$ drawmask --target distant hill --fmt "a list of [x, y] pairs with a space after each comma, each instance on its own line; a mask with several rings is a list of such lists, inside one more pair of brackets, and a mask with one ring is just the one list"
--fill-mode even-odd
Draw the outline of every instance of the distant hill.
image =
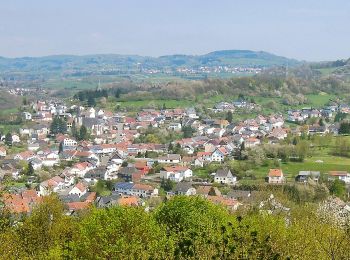
[[111, 75], [121, 73], [137, 73], [141, 74], [153, 70], [162, 73], [171, 71], [175, 71], [179, 68], [196, 69], [203, 67], [233, 66], [244, 67], [253, 67], [262, 68], [287, 65], [292, 66], [300, 63], [296, 60], [287, 58], [261, 51], [239, 50], [225, 50], [221, 51], [216, 51], [203, 55], [171, 55], [156, 57], [152, 57], [133, 55], [119, 55], [113, 54], [91, 55], [80, 56], [68, 55], [59, 55], [39, 57], [5, 58], [0, 56], [0, 76], [31, 76], [40, 75], [40, 77], [49, 77], [54, 75], [61, 76], [81, 76], [94, 74]]

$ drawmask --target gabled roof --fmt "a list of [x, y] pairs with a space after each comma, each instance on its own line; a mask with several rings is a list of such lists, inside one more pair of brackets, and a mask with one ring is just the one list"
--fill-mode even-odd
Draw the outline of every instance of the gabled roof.
[[193, 188], [192, 183], [188, 182], [181, 182], [177, 183], [173, 190], [175, 191], [173, 192], [186, 192], [190, 189]]
[[329, 175], [334, 176], [347, 176], [349, 173], [345, 171], [329, 171]]
[[233, 176], [230, 170], [226, 168], [227, 169], [218, 169], [215, 175], [215, 177], [233, 177]]
[[271, 177], [282, 177], [283, 175], [283, 173], [281, 169], [270, 169], [269, 172], [268, 176]]

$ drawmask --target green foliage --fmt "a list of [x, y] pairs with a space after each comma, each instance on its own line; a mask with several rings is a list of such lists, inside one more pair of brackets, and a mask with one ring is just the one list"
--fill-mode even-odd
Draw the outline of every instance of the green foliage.
[[152, 216], [146, 212], [141, 208], [125, 207], [127, 208], [116, 207], [105, 210], [101, 210], [95, 209], [86, 217], [82, 221], [79, 228], [79, 234], [74, 240], [73, 244], [75, 257], [82, 259], [123, 259], [127, 258], [134, 259], [165, 259], [168, 251], [169, 243], [171, 247], [171, 241], [167, 241], [163, 227], [158, 225]]
[[184, 126], [183, 128], [182, 126], [183, 137], [186, 138], [190, 138], [194, 135], [192, 134], [196, 131], [190, 126]]
[[342, 181], [338, 179], [337, 179], [332, 182], [329, 188], [331, 194], [341, 198], [344, 197], [346, 190], [345, 183]]
[[[154, 212], [147, 212], [141, 207], [112, 207], [104, 209], [91, 208], [85, 212], [74, 217], [69, 217], [63, 214], [63, 206], [56, 197], [46, 197], [41, 205], [35, 208], [30, 216], [20, 219], [20, 224], [15, 225], [11, 222], [1, 220], [0, 246], [0, 259], [6, 259], [350, 259], [348, 247], [350, 240], [347, 230], [339, 227], [324, 217], [320, 217], [314, 207], [307, 204], [303, 206], [297, 206], [288, 213], [267, 214], [266, 210], [255, 211], [254, 209], [238, 213], [230, 213], [221, 206], [215, 205], [203, 198], [178, 196], [160, 204]], [[9, 218], [5, 212], [1, 217]]]
[[163, 178], [161, 182], [161, 183], [160, 187], [165, 191], [171, 191], [173, 188], [175, 183], [173, 182], [169, 179], [165, 179]]
[[79, 136], [79, 140], [88, 140], [89, 137], [87, 128], [83, 125], [80, 127]]
[[335, 115], [334, 122], [339, 122], [343, 120], [347, 117], [347, 114], [345, 113], [339, 112]]
[[9, 131], [5, 136], [5, 144], [8, 146], [12, 146], [12, 144], [13, 138], [12, 140], [12, 135]]
[[63, 118], [56, 116], [53, 119], [53, 120], [50, 127], [50, 133], [54, 135], [61, 133], [61, 134], [65, 134], [67, 131], [67, 125], [66, 121]]
[[233, 115], [231, 111], [228, 111], [226, 116], [226, 120], [230, 123], [232, 123], [233, 119]]
[[350, 122], [346, 122], [344, 121], [340, 123], [339, 132], [339, 134], [350, 134]]

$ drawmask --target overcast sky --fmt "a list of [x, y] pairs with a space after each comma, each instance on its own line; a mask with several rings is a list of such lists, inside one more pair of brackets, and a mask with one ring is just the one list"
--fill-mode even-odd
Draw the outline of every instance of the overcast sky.
[[194, 0], [44, 0], [0, 0], [0, 56], [12, 57], [29, 56], [39, 56], [55, 54], [97, 54], [101, 53], [134, 54], [154, 56], [169, 54], [204, 54], [214, 50], [237, 49], [263, 50], [287, 57], [310, 61], [331, 60], [350, 57], [350, 0]]

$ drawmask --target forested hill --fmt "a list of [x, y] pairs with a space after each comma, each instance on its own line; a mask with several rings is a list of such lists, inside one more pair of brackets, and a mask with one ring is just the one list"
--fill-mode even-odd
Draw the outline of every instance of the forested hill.
[[203, 55], [172, 55], [157, 57], [152, 57], [133, 55], [126, 55], [108, 54], [79, 56], [67, 55], [60, 55], [40, 57], [5, 58], [0, 56], [0, 75], [3, 76], [11, 75], [28, 74], [32, 75], [39, 74], [43, 77], [54, 74], [59, 75], [84, 75], [94, 73], [107, 74], [107, 75], [119, 72], [141, 73], [147, 73], [147, 70], [158, 70], [163, 73], [167, 70], [175, 70], [178, 68], [197, 69], [201, 67], [235, 66], [242, 67], [267, 67], [289, 65], [294, 65], [300, 63], [296, 60], [287, 58], [261, 51], [239, 50], [226, 50], [213, 52]]

